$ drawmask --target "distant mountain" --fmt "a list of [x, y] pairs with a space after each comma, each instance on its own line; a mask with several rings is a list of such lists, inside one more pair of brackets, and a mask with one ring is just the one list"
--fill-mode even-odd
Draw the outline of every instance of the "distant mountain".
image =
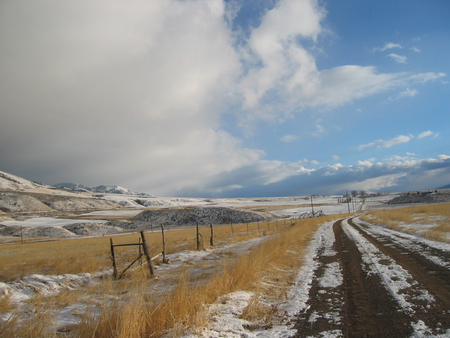
[[20, 190], [38, 188], [48, 188], [48, 186], [41, 184], [32, 182], [23, 178], [4, 172], [0, 171], [0, 189], [11, 190]]
[[91, 190], [92, 188], [88, 186], [76, 183], [57, 183], [59, 184], [55, 184], [52, 186], [58, 189], [73, 191], [78, 192], [91, 192]]
[[442, 187], [436, 189], [450, 189], [450, 184], [446, 185]]
[[115, 186], [109, 186], [101, 185], [94, 187], [90, 187], [82, 184], [74, 183], [60, 183], [53, 185], [53, 187], [64, 190], [79, 192], [86, 192], [103, 193], [120, 194], [133, 195], [150, 196], [144, 193], [138, 193], [133, 191], [129, 189], [114, 185]]

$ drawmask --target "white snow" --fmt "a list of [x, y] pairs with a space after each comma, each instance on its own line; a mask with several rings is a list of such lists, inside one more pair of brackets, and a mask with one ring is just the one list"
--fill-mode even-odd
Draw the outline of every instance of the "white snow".
[[423, 249], [425, 248], [419, 244], [425, 244], [425, 247], [429, 247], [438, 249], [438, 250], [450, 252], [450, 243], [441, 242], [427, 239], [416, 235], [394, 230], [386, 227], [380, 226], [370, 226], [370, 223], [364, 221], [358, 218], [355, 218], [355, 223], [369, 225], [367, 229], [370, 233], [376, 237], [379, 235], [388, 236], [393, 242], [416, 252], [437, 264], [450, 269], [450, 262], [445, 261], [431, 252]]
[[334, 288], [339, 286], [342, 285], [343, 279], [342, 273], [342, 269], [339, 263], [340, 262], [333, 262], [326, 265], [325, 271], [323, 276], [319, 278], [319, 285], [324, 288]]
[[90, 217], [88, 216], [95, 217], [99, 216], [102, 217], [132, 217], [142, 212], [142, 208], [137, 210], [114, 210], [96, 211], [83, 214], [80, 216]]
[[84, 219], [82, 220], [78, 219], [74, 219], [52, 218], [43, 217], [41, 218], [33, 218], [21, 221], [13, 220], [15, 221], [1, 221], [0, 224], [6, 226], [34, 227], [55, 226], [62, 226], [79, 223], [105, 223], [105, 221], [99, 220], [94, 220]]

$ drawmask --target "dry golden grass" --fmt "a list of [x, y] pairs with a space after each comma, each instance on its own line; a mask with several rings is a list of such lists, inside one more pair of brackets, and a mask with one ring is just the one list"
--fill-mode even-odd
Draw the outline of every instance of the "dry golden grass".
[[[265, 321], [273, 315], [274, 309], [263, 305], [258, 300], [259, 294], [269, 291], [278, 296], [286, 292], [289, 282], [293, 278], [301, 263], [301, 254], [306, 247], [314, 230], [323, 222], [338, 218], [338, 216], [298, 221], [296, 225], [285, 229], [277, 236], [265, 240], [258, 246], [245, 255], [239, 255], [226, 259], [219, 273], [210, 276], [209, 280], [198, 283], [193, 282], [188, 271], [180, 277], [178, 283], [172, 292], [154, 302], [141, 296], [145, 291], [145, 285], [140, 283], [138, 292], [130, 292], [125, 299], [117, 299], [112, 306], [103, 307], [98, 318], [87, 315], [76, 333], [78, 337], [159, 337], [169, 330], [174, 335], [180, 334], [190, 327], [201, 327], [207, 323], [206, 305], [212, 303], [221, 296], [237, 290], [248, 290], [257, 292], [257, 296], [247, 309], [245, 315], [254, 319], [260, 318]], [[265, 290], [261, 285], [262, 280], [267, 286], [268, 282], [281, 284], [276, 288], [272, 287]]]
[[33, 337], [50, 337], [48, 338], [56, 337], [56, 331], [53, 329], [55, 316], [54, 313], [47, 304], [39, 299], [36, 299], [31, 310], [24, 313], [20, 311], [15, 311], [6, 322], [0, 324], [0, 337], [16, 338]]
[[11, 296], [10, 294], [6, 294], [4, 295], [0, 295], [0, 314], [4, 314], [10, 312], [16, 308], [18, 306], [12, 302], [11, 301]]
[[[58, 297], [38, 297], [29, 303], [43, 317], [41, 322], [31, 316], [26, 323], [14, 316], [0, 328], [9, 337], [11, 332], [20, 332], [16, 337], [53, 337], [56, 333], [45, 331], [44, 327], [48, 328], [57, 309], [73, 303], [82, 302], [88, 304], [90, 310], [84, 313], [80, 325], [65, 328], [67, 337], [121, 337], [159, 337], [169, 330], [175, 336], [184, 332], [187, 328], [204, 326], [207, 322], [207, 306], [222, 296], [237, 290], [255, 291], [255, 297], [243, 315], [250, 319], [266, 322], [274, 315], [276, 309], [263, 305], [261, 297], [279, 299], [284, 296], [302, 262], [301, 256], [316, 228], [324, 222], [343, 217], [343, 215], [297, 220], [294, 226], [284, 221], [250, 224], [215, 226], [214, 231], [216, 245], [252, 238], [279, 232], [276, 236], [267, 237], [257, 246], [242, 254], [229, 254], [219, 263], [213, 261], [213, 269], [204, 268], [204, 275], [198, 275], [198, 266], [183, 266], [172, 279], [162, 280], [171, 282], [156, 292], [153, 288], [158, 279], [149, 279], [148, 270], [138, 266], [120, 280], [105, 279], [96, 284], [81, 291], [63, 291]], [[24, 268], [21, 272], [41, 273], [45, 271], [67, 273], [76, 271], [91, 272], [111, 265], [109, 258], [109, 237], [48, 242], [47, 247], [40, 243], [11, 245], [11, 257], [21, 257]], [[166, 242], [170, 245], [167, 253], [196, 248], [195, 228], [166, 232]], [[113, 236], [114, 244], [137, 242], [139, 235]], [[129, 263], [131, 257], [136, 257], [137, 249], [118, 251], [118, 258]], [[200, 227], [204, 247], [209, 247], [210, 227]], [[161, 242], [161, 233], [145, 233], [149, 244]], [[57, 259], [76, 264], [77, 268], [64, 266], [51, 256], [58, 255]], [[151, 249], [153, 254], [161, 250], [161, 244], [154, 244]], [[7, 260], [1, 266], [12, 267], [12, 262]], [[90, 263], [83, 269], [83, 257]], [[30, 265], [39, 263], [33, 271]], [[47, 262], [41, 252], [46, 252]], [[4, 256], [8, 256], [5, 251], [0, 252]], [[31, 332], [39, 333], [32, 336]]]
[[[52, 274], [89, 273], [96, 272], [102, 269], [111, 267], [109, 237], [99, 237], [95, 238], [81, 238], [55, 241], [9, 244], [0, 246], [0, 281], [6, 282], [31, 274]], [[166, 231], [167, 254], [182, 250], [196, 250], [196, 228], [188, 228], [182, 230]], [[146, 232], [145, 235], [152, 254], [162, 251], [161, 232]], [[216, 242], [225, 241], [231, 241], [231, 225], [214, 226], [214, 233]], [[129, 262], [130, 257], [137, 255], [137, 247], [117, 247], [118, 261]], [[139, 239], [139, 233], [113, 236], [114, 244], [137, 243]], [[202, 227], [201, 232], [203, 236], [204, 247], [209, 246], [209, 228]], [[243, 233], [247, 227], [234, 225], [233, 230], [238, 234]]]
[[[371, 211], [361, 217], [369, 221], [384, 224], [393, 229], [413, 233], [419, 233], [423, 236], [432, 239], [450, 242], [450, 203], [441, 203], [439, 204], [435, 204], [423, 205], [377, 211]], [[430, 226], [426, 229], [422, 229], [424, 225]]]

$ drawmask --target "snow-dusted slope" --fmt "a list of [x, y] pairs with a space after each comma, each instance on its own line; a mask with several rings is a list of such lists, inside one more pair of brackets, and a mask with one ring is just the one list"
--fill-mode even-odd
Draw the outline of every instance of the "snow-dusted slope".
[[46, 186], [32, 182], [28, 180], [22, 178], [2, 171], [0, 171], [0, 189], [9, 190], [18, 190], [38, 188], [46, 187]]
[[133, 191], [129, 189], [119, 186], [115, 185], [109, 186], [101, 185], [94, 187], [87, 186], [82, 184], [74, 183], [59, 183], [52, 186], [57, 187], [55, 188], [66, 190], [78, 192], [88, 192], [101, 193], [114, 194], [133, 195], [137, 195], [148, 196], [147, 194], [139, 193]]

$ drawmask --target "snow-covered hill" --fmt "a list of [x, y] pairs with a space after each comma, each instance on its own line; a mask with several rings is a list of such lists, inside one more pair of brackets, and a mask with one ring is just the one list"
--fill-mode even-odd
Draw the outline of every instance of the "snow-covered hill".
[[20, 177], [1, 171], [0, 172], [0, 189], [9, 190], [19, 190], [48, 187], [47, 186], [40, 184], [35, 183]]
[[132, 195], [149, 196], [144, 193], [138, 193], [126, 188], [115, 185], [109, 186], [101, 185], [94, 187], [87, 186], [82, 184], [74, 183], [59, 183], [52, 186], [59, 189], [60, 189], [78, 192], [89, 192], [100, 193], [117, 194]]

